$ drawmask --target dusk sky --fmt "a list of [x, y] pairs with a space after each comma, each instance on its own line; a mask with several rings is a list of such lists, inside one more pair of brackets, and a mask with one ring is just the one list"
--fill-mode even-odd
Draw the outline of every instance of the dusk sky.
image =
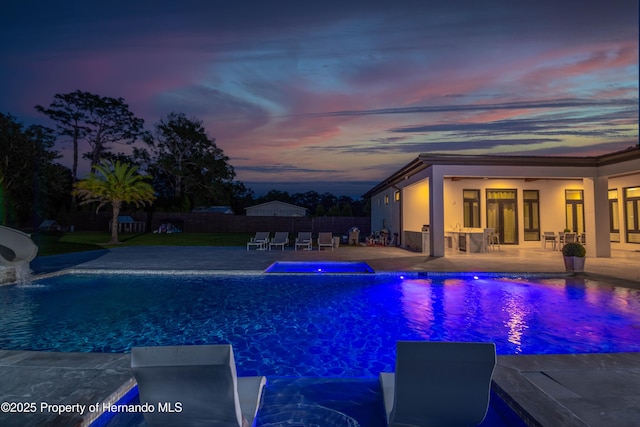
[[[136, 1], [45, 1], [23, 0], [4, 3], [0, 17], [0, 112], [13, 114], [21, 123], [54, 125], [33, 108], [37, 104], [49, 106], [55, 94], [83, 90], [103, 96], [124, 98], [135, 115], [144, 119], [147, 128], [172, 111], [203, 120], [208, 133], [230, 158], [238, 179], [260, 195], [272, 188], [292, 193], [312, 190], [358, 197], [421, 153], [572, 155], [595, 155], [638, 145], [638, 0], [432, 1], [268, 0]], [[70, 165], [68, 154], [60, 161]]]

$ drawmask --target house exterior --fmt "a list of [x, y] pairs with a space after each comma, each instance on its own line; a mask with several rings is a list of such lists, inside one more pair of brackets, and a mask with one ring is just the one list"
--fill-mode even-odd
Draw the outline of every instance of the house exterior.
[[557, 232], [569, 229], [583, 236], [589, 256], [609, 257], [612, 249], [640, 250], [640, 145], [626, 150], [596, 157], [492, 156], [422, 154], [363, 195], [371, 199], [371, 231], [382, 230], [398, 234], [400, 246], [407, 247], [411, 235], [428, 229], [428, 253], [432, 256], [443, 256], [451, 234], [456, 230], [493, 228], [498, 234], [501, 245], [513, 245], [525, 248], [541, 247], [543, 233], [549, 231]]
[[294, 205], [279, 201], [272, 201], [264, 203], [245, 208], [247, 216], [274, 216], [297, 217], [304, 217], [308, 213], [306, 208]]

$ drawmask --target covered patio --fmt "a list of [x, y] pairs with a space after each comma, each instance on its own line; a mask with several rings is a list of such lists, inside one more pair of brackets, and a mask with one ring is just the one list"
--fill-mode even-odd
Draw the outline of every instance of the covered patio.
[[640, 147], [632, 147], [626, 150], [598, 157], [484, 156], [456, 156], [433, 154], [422, 154], [365, 194], [371, 201], [372, 230], [381, 230], [398, 235], [401, 247], [415, 247], [415, 233], [423, 233], [425, 243], [420, 251], [435, 258], [445, 256], [447, 248], [452, 248], [474, 252], [487, 252], [489, 247], [488, 236], [495, 234], [500, 247], [539, 248], [544, 246], [543, 233], [552, 232], [560, 238], [560, 233], [567, 231], [575, 233], [587, 247], [589, 257], [610, 257], [612, 249], [631, 250], [640, 249], [640, 228], [638, 220], [640, 201]]

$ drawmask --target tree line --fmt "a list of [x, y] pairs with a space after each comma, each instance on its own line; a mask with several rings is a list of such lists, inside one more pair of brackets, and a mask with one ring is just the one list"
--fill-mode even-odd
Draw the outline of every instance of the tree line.
[[[141, 174], [149, 176], [155, 195], [152, 210], [186, 212], [201, 206], [231, 206], [236, 214], [243, 214], [246, 207], [273, 200], [277, 200], [302, 206], [315, 215], [337, 215], [358, 216], [367, 214], [367, 204], [363, 201], [328, 193], [320, 194], [314, 191], [292, 194], [274, 189], [260, 198], [241, 182], [235, 180], [236, 174], [228, 158], [206, 131], [201, 120], [174, 112], [159, 119], [150, 130], [145, 128], [144, 121], [133, 114], [123, 98], [110, 98], [78, 90], [70, 93], [54, 95], [53, 100], [48, 106], [38, 105], [34, 108], [50, 120], [52, 127], [36, 125], [25, 126], [13, 115], [0, 113], [0, 223], [7, 225], [36, 225], [43, 219], [56, 219], [64, 221], [64, 213], [83, 209], [72, 194], [74, 186], [79, 180], [80, 161], [88, 162], [92, 176], [99, 167], [109, 164], [129, 165]], [[59, 149], [69, 145], [72, 153], [71, 168], [61, 165]], [[124, 202], [123, 211], [135, 206]], [[123, 149], [137, 142], [131, 149]]]

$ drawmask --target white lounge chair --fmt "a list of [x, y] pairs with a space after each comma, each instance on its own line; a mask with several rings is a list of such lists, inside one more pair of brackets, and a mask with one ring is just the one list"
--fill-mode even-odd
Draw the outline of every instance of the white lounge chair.
[[324, 247], [330, 247], [333, 252], [333, 237], [331, 232], [320, 232], [318, 238], [318, 250], [321, 250], [323, 246]]
[[[208, 425], [242, 427], [251, 426], [257, 412], [266, 380], [265, 376], [251, 377], [237, 377], [232, 345], [205, 345], [201, 346], [167, 346], [131, 348], [131, 367], [137, 382], [141, 404], [149, 403], [157, 411], [143, 413], [146, 423], [151, 426], [167, 425], [192, 426]], [[180, 411], [169, 412], [157, 410], [160, 405], [181, 403]]]
[[387, 421], [390, 426], [470, 426], [480, 424], [485, 417], [488, 409], [491, 380], [496, 362], [495, 343], [433, 342], [399, 341], [397, 345], [396, 373], [379, 373], [383, 392]]
[[310, 232], [299, 232], [295, 242], [295, 246], [294, 248], [296, 251], [299, 247], [305, 250], [311, 250], [312, 248], [312, 233]]
[[249, 250], [251, 246], [255, 246], [257, 250], [266, 250], [269, 240], [270, 232], [256, 232], [256, 234], [247, 244], [247, 250]]
[[275, 236], [269, 243], [269, 250], [270, 250], [275, 246], [280, 246], [282, 250], [284, 250], [286, 245], [289, 243], [288, 234], [290, 233], [286, 232], [276, 232]]

